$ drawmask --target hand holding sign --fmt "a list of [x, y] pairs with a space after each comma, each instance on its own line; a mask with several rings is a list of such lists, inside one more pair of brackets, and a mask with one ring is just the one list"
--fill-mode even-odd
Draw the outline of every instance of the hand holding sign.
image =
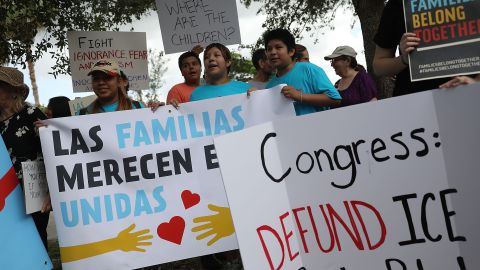
[[227, 207], [222, 207], [211, 204], [207, 206], [211, 210], [217, 213], [213, 215], [209, 216], [198, 217], [192, 220], [195, 223], [205, 223], [196, 227], [192, 228], [192, 232], [196, 232], [207, 231], [202, 233], [195, 238], [198, 240], [202, 240], [212, 235], [215, 235], [212, 239], [208, 241], [207, 245], [210, 246], [222, 238], [232, 235], [235, 231], [229, 208]]

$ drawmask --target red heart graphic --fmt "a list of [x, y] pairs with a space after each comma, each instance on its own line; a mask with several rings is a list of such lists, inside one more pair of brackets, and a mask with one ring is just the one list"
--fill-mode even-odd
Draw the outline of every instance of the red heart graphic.
[[198, 194], [194, 193], [193, 193], [189, 190], [185, 190], [181, 193], [181, 197], [184, 205], [185, 210], [196, 205], [200, 202], [200, 197]]
[[165, 240], [176, 244], [179, 245], [181, 244], [185, 228], [185, 222], [183, 218], [179, 216], [173, 216], [175, 217], [171, 218], [169, 222], [162, 223], [158, 226], [157, 231], [157, 233], [160, 238]]

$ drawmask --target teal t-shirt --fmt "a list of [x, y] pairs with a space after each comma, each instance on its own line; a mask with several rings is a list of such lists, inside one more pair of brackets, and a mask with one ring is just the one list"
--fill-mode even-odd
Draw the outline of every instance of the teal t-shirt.
[[[118, 100], [117, 102], [107, 105], [101, 107], [101, 111], [104, 112], [114, 112], [117, 110], [118, 104]], [[132, 102], [132, 109], [138, 109], [145, 108], [145, 107], [142, 102]], [[86, 114], [90, 114], [90, 113], [93, 109], [93, 104], [90, 104], [86, 109]], [[80, 111], [79, 110], [76, 114], [76, 115], [80, 115]], [[137, 103], [138, 105], [138, 106], [136, 105]]]
[[190, 101], [195, 101], [214, 98], [232, 95], [246, 93], [252, 86], [244, 82], [233, 80], [225, 84], [219, 85], [202, 85], [196, 88], [192, 93], [190, 97]]
[[[289, 72], [279, 77], [275, 76], [267, 83], [267, 88], [271, 88], [281, 84], [286, 84], [307, 94], [324, 94], [333, 99], [341, 100], [340, 94], [330, 81], [323, 69], [311, 63], [305, 62], [297, 62]], [[297, 115], [302, 115], [312, 113], [329, 109], [329, 107], [320, 107], [298, 102], [294, 103], [295, 110]]]

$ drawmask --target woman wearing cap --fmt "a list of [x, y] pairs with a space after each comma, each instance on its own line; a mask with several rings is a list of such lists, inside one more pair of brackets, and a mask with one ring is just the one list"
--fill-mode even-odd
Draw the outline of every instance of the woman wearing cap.
[[[28, 95], [28, 86], [24, 85], [23, 74], [15, 68], [7, 67], [0, 67], [0, 133], [8, 151], [18, 178], [23, 188], [23, 173], [21, 163], [25, 161], [34, 161], [42, 158], [41, 146], [40, 141], [34, 122], [40, 119], [46, 119], [46, 116], [37, 108], [29, 105], [24, 101]], [[43, 204], [41, 212], [32, 213], [32, 216], [38, 231], [46, 248], [47, 246], [47, 226], [49, 218], [49, 212], [51, 209], [50, 197]]]
[[134, 109], [144, 108], [144, 105], [137, 101], [133, 101], [128, 97], [123, 89], [125, 87], [118, 64], [112, 60], [101, 60], [96, 63], [88, 74], [92, 80], [92, 87], [94, 92], [97, 96], [97, 99], [85, 109], [80, 110], [79, 115], [87, 114], [91, 114], [105, 112], [110, 112]]
[[334, 69], [336, 74], [342, 78], [335, 83], [335, 86], [339, 92], [342, 98], [340, 106], [341, 107], [372, 101], [377, 99], [377, 89], [374, 81], [361, 65], [358, 64], [355, 58], [357, 54], [353, 48], [349, 46], [338, 46], [332, 54], [325, 57], [324, 58], [331, 61], [331, 65]]

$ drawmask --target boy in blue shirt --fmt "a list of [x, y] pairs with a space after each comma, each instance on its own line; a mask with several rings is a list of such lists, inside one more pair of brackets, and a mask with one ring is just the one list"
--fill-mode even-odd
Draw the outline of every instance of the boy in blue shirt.
[[295, 39], [289, 31], [284, 29], [276, 29], [266, 33], [264, 38], [267, 56], [272, 65], [277, 69], [277, 73], [265, 87], [270, 88], [280, 84], [288, 84], [280, 90], [284, 96], [295, 101], [294, 105], [297, 115], [302, 115], [329, 109], [332, 106], [339, 106], [341, 98], [340, 95], [328, 78], [322, 68], [308, 62], [295, 62], [294, 58], [295, 50]]

